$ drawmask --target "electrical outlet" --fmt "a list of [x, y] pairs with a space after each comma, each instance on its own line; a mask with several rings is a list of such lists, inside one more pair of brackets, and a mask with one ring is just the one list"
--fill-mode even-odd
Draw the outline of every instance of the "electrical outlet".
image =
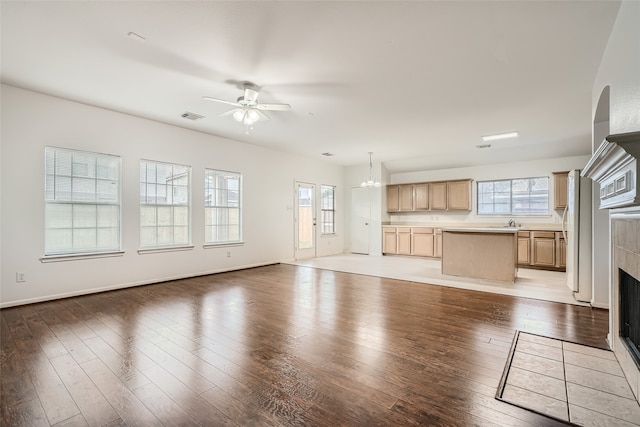
[[26, 282], [25, 273], [21, 272], [17, 272], [16, 275], [16, 281], [17, 283]]
[[231, 252], [229, 251], [227, 251], [227, 257], [231, 257]]

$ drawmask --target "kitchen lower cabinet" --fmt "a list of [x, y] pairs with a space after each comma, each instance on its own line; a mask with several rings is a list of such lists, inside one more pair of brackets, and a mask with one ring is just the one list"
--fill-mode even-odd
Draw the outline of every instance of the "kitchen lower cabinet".
[[566, 245], [563, 236], [561, 232], [547, 231], [538, 230], [536, 231], [518, 231], [518, 265], [521, 267], [535, 268], [559, 271], [565, 271], [566, 267]]
[[397, 254], [406, 255], [411, 255], [411, 229], [407, 228], [397, 228]]
[[434, 233], [432, 228], [421, 227], [419, 228], [411, 228], [411, 255], [430, 257], [434, 257]]
[[383, 227], [383, 254], [388, 254], [407, 255], [425, 257], [441, 257], [442, 249], [442, 233], [441, 229], [435, 229], [431, 227]]
[[517, 257], [519, 265], [527, 265], [527, 266], [531, 263], [530, 236], [530, 231], [519, 231], [517, 238]]
[[397, 254], [397, 235], [396, 228], [388, 227], [383, 227], [383, 254]]
[[561, 232], [556, 232], [556, 267], [563, 269], [566, 269], [566, 242]]
[[555, 232], [539, 231], [531, 231], [531, 265], [543, 267], [556, 267], [556, 245]]

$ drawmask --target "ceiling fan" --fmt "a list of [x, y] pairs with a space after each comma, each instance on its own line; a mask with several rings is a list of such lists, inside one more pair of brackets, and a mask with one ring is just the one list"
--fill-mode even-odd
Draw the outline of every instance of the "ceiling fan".
[[249, 129], [257, 120], [269, 120], [269, 117], [262, 111], [290, 111], [292, 107], [288, 104], [272, 104], [258, 103], [259, 87], [250, 82], [242, 82], [241, 87], [244, 91], [243, 95], [238, 98], [236, 102], [224, 100], [203, 95], [203, 99], [234, 106], [234, 108], [219, 115], [222, 116], [232, 115], [235, 120], [246, 125]]

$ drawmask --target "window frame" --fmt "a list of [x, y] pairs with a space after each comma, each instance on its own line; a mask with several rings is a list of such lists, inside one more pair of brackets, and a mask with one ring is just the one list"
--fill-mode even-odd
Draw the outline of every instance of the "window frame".
[[[139, 184], [139, 248], [138, 253], [151, 253], [161, 251], [181, 250], [186, 249], [193, 248], [192, 241], [192, 167], [188, 165], [148, 159], [140, 159], [139, 166], [140, 175], [138, 180]], [[145, 181], [142, 181], [142, 164], [155, 164], [157, 172], [157, 165], [185, 168], [187, 180], [186, 203], [173, 203], [173, 198], [175, 194], [175, 188], [180, 187], [184, 187], [184, 185], [171, 185], [172, 191], [172, 203], [157, 203], [158, 193], [156, 187], [155, 202], [151, 203], [143, 200], [143, 195], [140, 187], [145, 184], [145, 189], [150, 185], [158, 185], [156, 171], [156, 182], [149, 182], [147, 179], [149, 170], [145, 167]], [[172, 227], [172, 243], [167, 244], [161, 243], [157, 243], [159, 234], [158, 231], [161, 227], [158, 223], [158, 207], [171, 207], [171, 224], [165, 227]], [[186, 216], [186, 241], [176, 243], [175, 238], [175, 228], [181, 225], [176, 225], [175, 207], [186, 207], [187, 211]], [[143, 207], [154, 207], [156, 212], [155, 225], [143, 225]], [[156, 245], [143, 245], [143, 228], [156, 228], [155, 239]], [[145, 199], [149, 197], [145, 192]], [[178, 179], [181, 177], [177, 176], [173, 179]]]
[[[320, 222], [321, 236], [327, 236], [336, 235], [336, 186], [334, 185], [320, 184]], [[324, 194], [325, 188], [331, 188], [331, 199], [332, 209], [325, 209], [325, 198]], [[331, 221], [329, 222], [325, 221], [325, 213], [331, 213]], [[325, 224], [331, 224], [332, 231], [328, 232], [325, 232]]]
[[[122, 247], [122, 158], [118, 155], [53, 146], [45, 146], [44, 155], [44, 210], [43, 214], [44, 236], [44, 255], [39, 259], [43, 262], [69, 259], [90, 258], [123, 254]], [[71, 246], [61, 249], [53, 250], [48, 243], [50, 230], [70, 230], [71, 236]], [[82, 247], [74, 249], [75, 231], [82, 229], [86, 230], [95, 229], [96, 246], [92, 248]], [[50, 208], [70, 205], [70, 216], [66, 218], [70, 225], [66, 226], [51, 227], [50, 225], [54, 218], [50, 217]], [[95, 224], [90, 226], [86, 224], [75, 224], [76, 207], [95, 207]], [[93, 181], [95, 200], [82, 200], [81, 192], [74, 193], [74, 183], [76, 181]], [[90, 166], [87, 166], [87, 174], [75, 174], [74, 167], [74, 156], [79, 156], [91, 158], [94, 164], [93, 177], [89, 171]], [[116, 215], [111, 218], [116, 224], [109, 226], [100, 226], [100, 206], [107, 206], [117, 209]], [[100, 200], [99, 182], [115, 184], [116, 200]], [[111, 246], [98, 247], [100, 229], [110, 229], [115, 230], [115, 244]], [[100, 159], [110, 163], [115, 160], [117, 168], [117, 174], [100, 177]], [[59, 173], [57, 159], [63, 153], [71, 156], [68, 174]], [[69, 193], [67, 197], [58, 196], [58, 182], [64, 178], [69, 181]], [[49, 151], [53, 159], [53, 164], [49, 164]]]
[[[550, 176], [535, 176], [532, 177], [500, 179], [477, 181], [476, 186], [476, 214], [479, 216], [514, 216], [533, 217], [537, 216], [542, 217], [547, 217], [551, 215], [550, 211], [551, 207], [550, 199], [551, 193], [549, 185], [550, 183]], [[520, 181], [525, 180], [529, 181], [529, 188], [531, 188], [531, 180], [545, 179], [547, 184], [546, 197], [547, 208], [546, 212], [516, 212], [514, 214], [514, 192], [513, 187], [515, 181]], [[492, 200], [496, 198], [496, 193], [495, 189], [490, 193], [481, 193], [480, 189], [482, 184], [491, 183], [509, 183], [509, 212], [495, 212], [495, 203], [493, 203], [492, 213], [481, 213], [481, 205], [486, 204], [487, 203], [481, 203], [481, 194], [492, 194]], [[531, 190], [529, 190], [527, 199], [531, 202]]]
[[[214, 168], [205, 168], [204, 179], [204, 247], [230, 246], [243, 244], [243, 176], [241, 172], [231, 171]], [[237, 210], [237, 239], [215, 240], [207, 238], [208, 227], [219, 227], [221, 224], [216, 225], [207, 223], [209, 216], [209, 210], [218, 210], [220, 209], [226, 209], [228, 213], [231, 210]], [[226, 188], [219, 188], [216, 180], [213, 187], [209, 187], [207, 181], [210, 177], [211, 172], [215, 178], [225, 175], [233, 175], [238, 184], [237, 191], [237, 206], [230, 206], [228, 202], [224, 204], [218, 205], [214, 203], [216, 198], [213, 196], [214, 202], [210, 202], [209, 191], [215, 192], [221, 190], [228, 192], [233, 190]], [[227, 234], [231, 225], [229, 219], [229, 215], [227, 215], [227, 221], [222, 225], [227, 227]], [[211, 237], [215, 234], [211, 232]]]

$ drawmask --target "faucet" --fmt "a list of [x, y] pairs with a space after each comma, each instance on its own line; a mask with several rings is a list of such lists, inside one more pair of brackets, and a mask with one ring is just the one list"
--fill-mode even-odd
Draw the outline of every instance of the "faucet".
[[512, 217], [511, 219], [509, 219], [508, 223], [508, 227], [516, 227], [516, 224]]

